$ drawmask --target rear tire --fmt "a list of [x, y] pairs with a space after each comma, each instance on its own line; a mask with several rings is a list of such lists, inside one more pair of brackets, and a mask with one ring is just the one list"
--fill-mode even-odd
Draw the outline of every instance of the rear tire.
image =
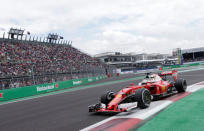
[[101, 103], [106, 104], [107, 105], [114, 97], [114, 92], [110, 91], [106, 92], [108, 93], [102, 95], [101, 98]]
[[182, 79], [177, 79], [174, 85], [175, 85], [176, 90], [180, 93], [181, 92], [185, 92], [187, 87], [187, 83], [186, 80]]
[[138, 102], [138, 107], [142, 109], [149, 107], [151, 102], [151, 95], [149, 91], [145, 88], [141, 88], [135, 91], [135, 96], [134, 96], [136, 101]]

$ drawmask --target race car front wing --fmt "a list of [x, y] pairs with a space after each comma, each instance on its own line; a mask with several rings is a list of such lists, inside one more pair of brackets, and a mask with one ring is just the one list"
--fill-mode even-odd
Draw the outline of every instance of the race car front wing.
[[122, 112], [126, 112], [132, 109], [137, 107], [137, 102], [133, 102], [135, 103], [128, 103], [129, 104], [128, 107], [126, 103], [126, 106], [125, 104], [117, 105], [119, 106], [115, 109], [113, 109], [109, 110], [111, 109], [106, 109], [105, 105], [100, 103], [94, 104], [95, 105], [91, 105], [87, 108], [89, 108], [89, 112], [116, 112], [114, 113], [119, 112], [117, 113]]

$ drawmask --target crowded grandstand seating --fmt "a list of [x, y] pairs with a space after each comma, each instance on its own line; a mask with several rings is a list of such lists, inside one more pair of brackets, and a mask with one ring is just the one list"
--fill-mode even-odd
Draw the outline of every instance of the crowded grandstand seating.
[[79, 78], [83, 77], [83, 73], [92, 74], [93, 69], [99, 70], [104, 72], [103, 65], [98, 62], [90, 56], [82, 52], [75, 48], [70, 45], [45, 43], [46, 44], [40, 44], [34, 43], [36, 44], [26, 43], [20, 43], [13, 41], [11, 42], [0, 42], [0, 89], [10, 88], [14, 87], [29, 86], [29, 85], [45, 83], [57, 81], [67, 80], [73, 78]]
[[204, 57], [198, 57], [196, 58], [192, 59], [194, 58], [190, 58], [186, 59], [186, 58], [182, 61], [185, 63], [190, 62], [203, 61], [204, 61]]

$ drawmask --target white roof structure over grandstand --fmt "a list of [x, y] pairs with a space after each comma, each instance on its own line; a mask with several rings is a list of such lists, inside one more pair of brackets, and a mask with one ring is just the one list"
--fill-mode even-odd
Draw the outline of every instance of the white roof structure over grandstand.
[[204, 47], [199, 47], [201, 48], [196, 48], [186, 49], [182, 49], [181, 52], [182, 54], [189, 53], [200, 52], [204, 52]]
[[93, 57], [98, 57], [109, 56], [113, 56], [111, 55], [116, 56], [118, 56], [116, 55], [121, 56], [131, 56], [128, 54], [123, 54], [119, 52], [105, 52], [103, 53], [97, 54]]
[[94, 55], [94, 57], [99, 57], [109, 55], [114, 55], [116, 53], [114, 52], [105, 52], [103, 53], [102, 53]]
[[167, 54], [153, 53], [148, 54], [146, 53], [135, 53], [133, 52], [124, 54], [119, 52], [106, 52], [102, 53], [94, 55], [94, 57], [101, 57], [110, 55], [114, 55], [115, 57], [115, 55], [128, 56], [144, 55], [151, 56], [161, 55], [165, 56], [169, 56], [172, 54]]
[[120, 61], [118, 62], [107, 62], [107, 64], [129, 64], [134, 63], [130, 61], [124, 62], [126, 61]]
[[152, 62], [162, 62], [166, 60], [174, 61], [178, 60], [178, 58], [174, 58], [172, 59], [159, 59], [145, 60], [140, 60], [133, 62], [136, 63], [144, 63], [147, 62], [145, 63]]

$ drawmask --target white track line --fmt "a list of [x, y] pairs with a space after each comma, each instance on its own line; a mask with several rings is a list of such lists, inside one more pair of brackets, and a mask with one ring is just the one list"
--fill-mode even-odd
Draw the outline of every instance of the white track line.
[[143, 120], [155, 114], [165, 108], [172, 103], [174, 102], [167, 100], [169, 101], [166, 101], [162, 104], [157, 106], [154, 108], [150, 110], [145, 110], [147, 111], [139, 114], [136, 114], [135, 117]]
[[80, 130], [81, 131], [87, 131], [99, 126], [107, 122], [116, 118], [115, 116], [108, 118], [99, 122], [85, 128]]
[[[204, 88], [204, 86], [202, 85], [198, 85], [203, 82], [204, 82], [204, 81], [197, 83], [190, 86], [188, 86], [187, 91], [190, 92], [195, 92], [203, 88]], [[195, 89], [195, 87], [196, 87], [196, 88]]]
[[135, 110], [135, 112], [128, 115], [125, 115], [129, 112], [125, 113], [127, 112], [123, 112], [115, 116], [108, 118], [97, 123], [87, 127], [79, 131], [87, 131], [97, 127], [111, 120], [118, 118], [137, 118], [143, 120], [153, 115], [166, 107], [172, 103], [173, 103], [172, 101], [168, 100], [163, 100], [165, 101], [161, 101], [163, 102], [158, 104], [160, 105], [156, 105], [156, 106], [145, 109], [139, 110]]

